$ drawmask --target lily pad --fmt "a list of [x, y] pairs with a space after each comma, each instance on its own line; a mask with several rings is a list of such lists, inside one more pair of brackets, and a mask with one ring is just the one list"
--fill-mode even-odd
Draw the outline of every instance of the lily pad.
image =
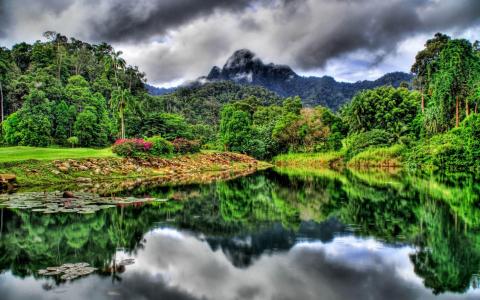
[[76, 264], [68, 263], [64, 264], [60, 266], [54, 267], [47, 267], [49, 268], [39, 270], [38, 273], [39, 275], [48, 276], [56, 276], [61, 275], [59, 279], [66, 280], [72, 280], [76, 278], [90, 274], [96, 271], [98, 268], [90, 267], [89, 263], [81, 262]]

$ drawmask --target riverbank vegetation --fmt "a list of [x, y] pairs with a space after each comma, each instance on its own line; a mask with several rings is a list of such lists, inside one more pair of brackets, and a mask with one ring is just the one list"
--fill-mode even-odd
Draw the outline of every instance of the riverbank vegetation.
[[10, 49], [0, 48], [0, 72], [2, 108], [2, 128], [1, 143], [6, 146], [48, 146], [105, 148], [113, 145], [113, 152], [124, 157], [155, 157], [198, 152], [201, 148], [205, 149], [238, 152], [264, 160], [272, 160], [280, 164], [347, 165], [355, 167], [400, 166], [430, 170], [437, 169], [456, 171], [480, 169], [480, 118], [477, 113], [480, 99], [480, 44], [461, 39], [454, 39], [439, 33], [426, 42], [424, 49], [418, 53], [411, 70], [415, 77], [414, 82], [405, 82], [398, 88], [387, 86], [361, 91], [337, 112], [324, 107], [303, 107], [301, 98], [295, 97], [284, 99], [263, 88], [226, 82], [216, 82], [182, 87], [167, 95], [151, 96], [146, 93], [144, 74], [123, 60], [120, 52], [107, 44], [92, 45], [54, 32], [46, 32], [44, 41], [16, 44]]
[[[38, 153], [44, 160], [39, 160], [33, 156], [27, 159], [27, 154], [22, 155], [26, 160], [16, 160], [0, 162], [0, 174], [15, 174], [17, 185], [23, 188], [38, 185], [43, 186], [57, 184], [73, 183], [78, 184], [99, 184], [103, 181], [109, 181], [146, 178], [156, 178], [164, 184], [177, 184], [181, 182], [186, 183], [202, 179], [207, 182], [213, 178], [226, 179], [243, 174], [248, 174], [271, 166], [266, 163], [260, 162], [248, 156], [235, 153], [208, 151], [200, 153], [167, 157], [158, 157], [152, 156], [147, 159], [131, 157], [127, 158], [116, 157], [108, 150], [99, 150], [97, 157], [91, 151], [87, 156], [79, 155], [74, 150], [72, 155], [67, 154], [70, 149], [61, 153], [57, 148], [55, 153], [60, 157], [72, 157], [67, 159], [53, 158], [50, 154], [49, 149], [45, 150], [48, 155], [41, 155], [42, 148], [30, 153]], [[108, 155], [102, 157], [104, 153]]]

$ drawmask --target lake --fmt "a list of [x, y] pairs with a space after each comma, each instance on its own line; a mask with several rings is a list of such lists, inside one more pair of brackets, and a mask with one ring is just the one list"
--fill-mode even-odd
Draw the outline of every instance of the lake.
[[[202, 185], [160, 186], [153, 184], [118, 185], [107, 189], [97, 186], [77, 186], [75, 193], [89, 199], [85, 204], [74, 202], [72, 211], [58, 207], [58, 188], [24, 190], [2, 197], [0, 221], [0, 299], [349, 299], [480, 299], [480, 184], [478, 178], [464, 174], [421, 177], [402, 172], [374, 172], [290, 169], [275, 169], [228, 181]], [[93, 192], [110, 197], [122, 197], [126, 200], [116, 205], [109, 203], [95, 206], [95, 198], [86, 197]], [[86, 273], [62, 280], [62, 272], [78, 263], [88, 264]], [[157, 199], [146, 203], [136, 199]], [[20, 204], [26, 198], [28, 205]]]

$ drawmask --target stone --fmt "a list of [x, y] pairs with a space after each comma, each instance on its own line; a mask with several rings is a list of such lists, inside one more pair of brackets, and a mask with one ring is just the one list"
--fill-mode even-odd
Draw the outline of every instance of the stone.
[[66, 165], [62, 165], [58, 167], [58, 170], [64, 173], [68, 173], [69, 171], [69, 167], [65, 166]]
[[79, 177], [74, 180], [78, 183], [91, 183], [92, 181], [92, 179], [87, 177]]
[[62, 198], [75, 198], [74, 194], [72, 193], [74, 192], [69, 191], [65, 191], [63, 194]]
[[0, 182], [7, 183], [12, 183], [16, 182], [16, 175], [12, 174], [0, 174]]

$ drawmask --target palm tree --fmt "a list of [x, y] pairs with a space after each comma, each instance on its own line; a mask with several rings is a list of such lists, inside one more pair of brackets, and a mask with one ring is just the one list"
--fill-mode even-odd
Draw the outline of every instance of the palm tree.
[[[0, 124], [3, 123], [4, 119], [4, 104], [3, 89], [2, 82], [3, 78], [0, 77], [0, 116], [1, 114]], [[1, 73], [5, 74], [7, 71], [7, 61], [3, 60], [0, 57], [0, 73]]]
[[118, 70], [122, 70], [124, 69], [126, 65], [126, 61], [122, 58], [120, 56], [124, 53], [121, 51], [114, 51], [113, 49], [111, 57], [112, 61], [112, 62], [117, 88], [119, 88], [118, 83], [118, 77], [117, 72]]
[[125, 137], [125, 127], [124, 116], [125, 110], [129, 108], [132, 109], [134, 104], [133, 97], [127, 89], [122, 89], [118, 88], [113, 91], [110, 101], [110, 105], [113, 110], [117, 111], [120, 118], [121, 124], [121, 138], [124, 139]]

